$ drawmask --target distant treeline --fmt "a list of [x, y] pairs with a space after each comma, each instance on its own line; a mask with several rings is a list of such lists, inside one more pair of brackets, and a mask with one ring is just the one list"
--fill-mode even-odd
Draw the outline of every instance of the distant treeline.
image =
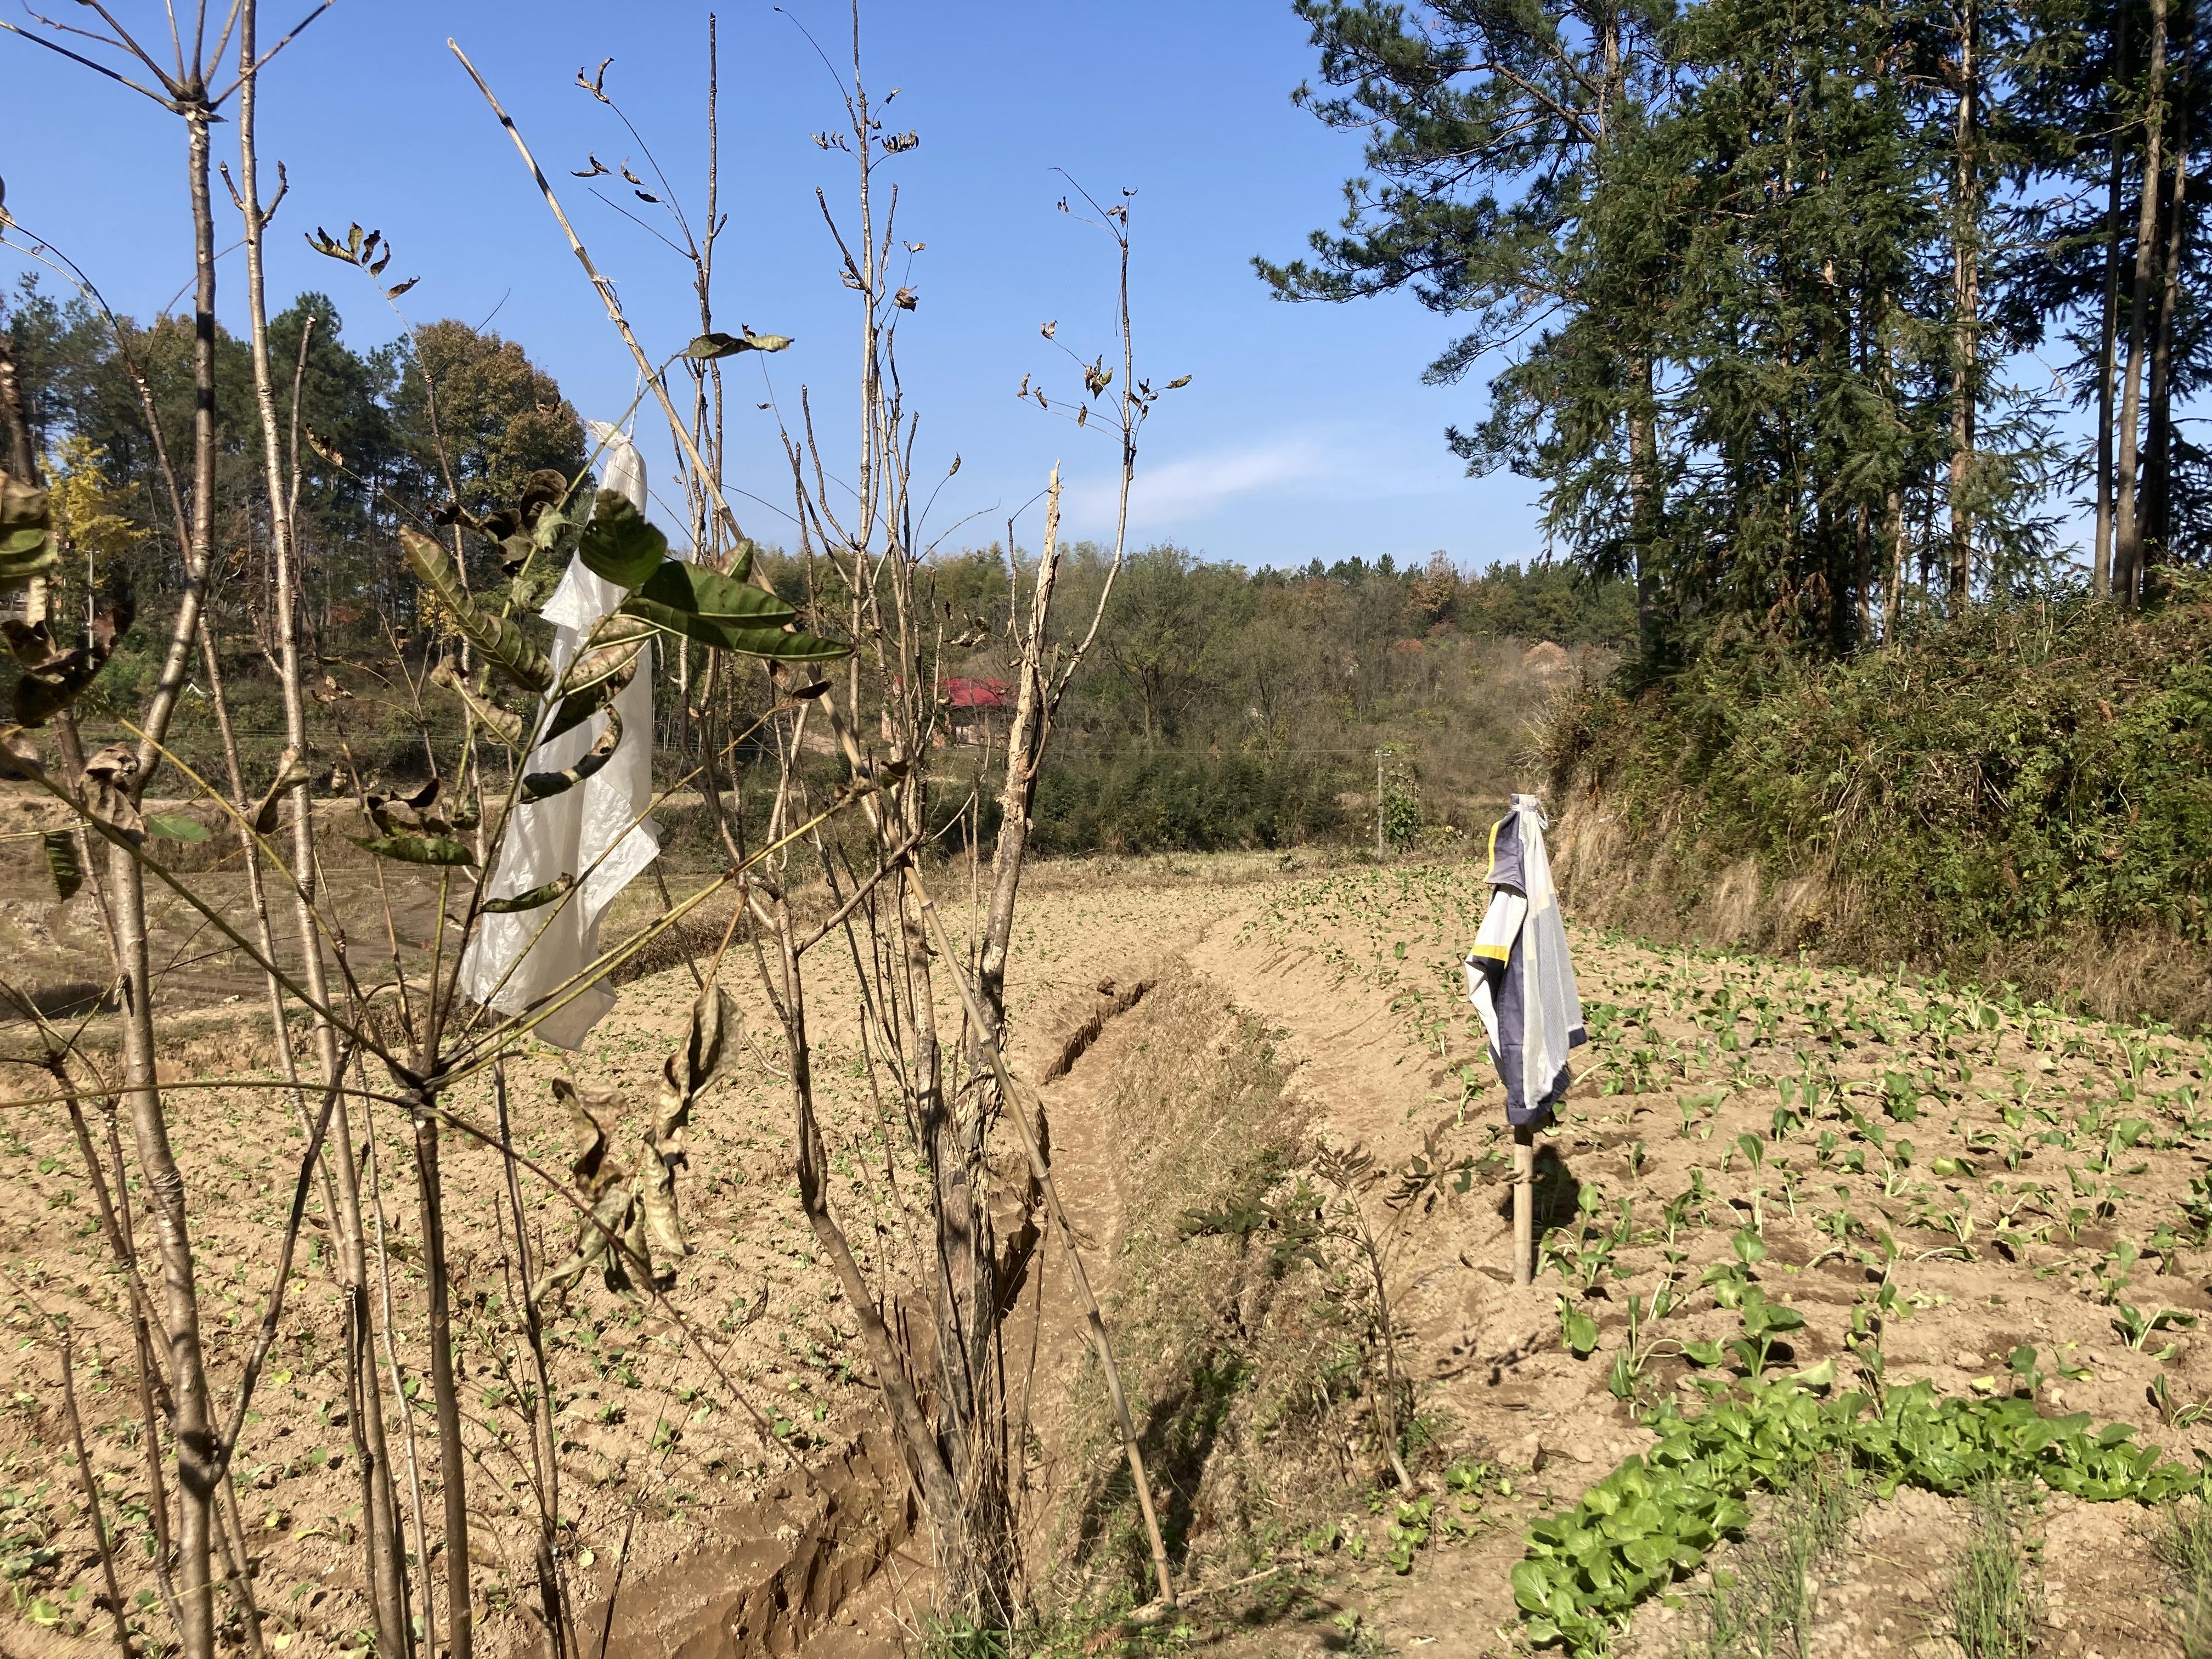
[[[1443, 552], [1402, 568], [1390, 557], [1250, 570], [1160, 544], [1128, 556], [1090, 659], [1070, 696], [1039, 800], [1039, 842], [1053, 852], [1285, 846], [1333, 835], [1371, 838], [1379, 749], [1386, 794], [1403, 798], [1406, 834], [1470, 829], [1490, 802], [1503, 799], [1528, 724], [1551, 685], [1573, 677], [1575, 656], [1595, 672], [1635, 636], [1632, 587], [1545, 562], [1463, 573]], [[987, 549], [939, 562], [933, 594], [949, 638], [985, 624], [1003, 640], [1010, 575], [1002, 550]], [[1073, 549], [1057, 615], [1064, 635], [1087, 627], [1107, 566], [1102, 550], [1087, 544]], [[999, 646], [946, 653], [940, 673], [985, 684], [1006, 672]], [[1574, 649], [1530, 672], [1525, 648], [1547, 640]], [[801, 571], [786, 565], [781, 580], [795, 590]]]
[[[1249, 569], [1163, 544], [1127, 558], [1094, 648], [1065, 708], [1040, 800], [1039, 842], [1049, 851], [1282, 846], [1332, 835], [1372, 836], [1378, 751], [1402, 839], [1467, 823], [1500, 795], [1532, 706], [1522, 647], [1543, 641], [1606, 659], [1636, 636], [1633, 585], [1546, 561], [1463, 571], [1442, 550], [1401, 566], [1389, 555]], [[393, 668], [421, 668], [443, 646], [395, 544], [400, 522], [429, 523], [453, 500], [478, 515], [514, 499], [533, 469], [579, 470], [586, 454], [578, 414], [519, 343], [453, 319], [427, 324], [395, 345], [356, 350], [328, 297], [307, 293], [270, 319], [283, 432], [291, 432], [297, 379], [301, 544], [309, 647], [329, 678], [311, 712], [320, 750], [346, 749], [375, 775], [397, 782], [422, 765], [419, 726], [459, 720], [447, 696], [416, 696]], [[82, 617], [88, 588], [126, 582], [139, 597], [138, 623], [79, 712], [97, 735], [106, 709], [136, 705], [180, 580], [176, 525], [146, 402], [172, 456], [189, 450], [191, 330], [180, 319], [113, 319], [26, 280], [1, 307], [56, 492], [62, 615]], [[246, 344], [220, 332], [216, 343], [216, 540], [222, 551], [208, 611], [248, 771], [273, 765], [282, 718], [266, 666], [270, 541]], [[989, 685], [1008, 674], [1003, 648], [1010, 597], [1033, 579], [1033, 554], [993, 546], [939, 557], [925, 575], [939, 677], [971, 684], [946, 772], [947, 812], [1004, 726]], [[843, 602], [823, 568], [769, 548], [762, 556], [771, 580], [824, 632], [846, 633]], [[1088, 627], [1109, 561], [1096, 545], [1069, 549], [1057, 623], [1069, 638]], [[220, 743], [209, 704], [188, 690], [171, 741], [205, 775], [221, 775]], [[684, 737], [672, 680], [659, 699], [659, 742], [672, 751]], [[473, 534], [463, 539], [477, 580], [498, 580], [493, 551]], [[678, 544], [691, 532], [657, 513]]]

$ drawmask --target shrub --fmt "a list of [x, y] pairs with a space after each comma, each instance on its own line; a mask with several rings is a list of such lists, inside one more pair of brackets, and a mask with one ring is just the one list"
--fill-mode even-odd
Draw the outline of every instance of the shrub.
[[1048, 770], [1038, 782], [1036, 835], [1038, 850], [1053, 854], [1279, 848], [1297, 844], [1337, 830], [1342, 817], [1334, 795], [1341, 784], [1334, 771], [1279, 755], [1127, 751], [1069, 762]]
[[1831, 870], [1893, 905], [1876, 952], [1971, 965], [2010, 945], [2089, 933], [2152, 927], [2199, 946], [2212, 939], [2205, 902], [2212, 880], [2212, 582], [2178, 573], [2173, 603], [2136, 614], [2081, 598], [1974, 610], [1902, 646], [1824, 665], [1757, 652], [1711, 658], [1641, 693], [1609, 684], [1564, 697], [1545, 735], [1544, 755], [1559, 799], [1583, 799], [1598, 787], [1639, 846], [1666, 852], [1690, 885], [1751, 854], [1770, 877]]

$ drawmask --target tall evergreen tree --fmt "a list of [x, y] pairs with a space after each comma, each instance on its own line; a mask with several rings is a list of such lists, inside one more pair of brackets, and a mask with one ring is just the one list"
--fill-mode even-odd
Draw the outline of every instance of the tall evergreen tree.
[[[1309, 260], [1254, 263], [1281, 299], [1340, 301], [1403, 289], [1465, 328], [1427, 369], [1431, 383], [1455, 383], [1491, 354], [1581, 305], [1582, 264], [1559, 256], [1571, 241], [1601, 160], [1637, 134], [1668, 89], [1658, 37], [1669, 8], [1661, 0], [1440, 0], [1415, 12], [1389, 0], [1292, 0], [1319, 51], [1326, 94], [1303, 85], [1293, 96], [1330, 127], [1365, 131], [1368, 175], [1348, 181], [1340, 234], [1314, 233]], [[1631, 509], [1613, 521], [1603, 559], [1608, 568], [1641, 572], [1641, 547], [1653, 534], [1658, 473], [1651, 410], [1652, 357], [1626, 337], [1607, 346], [1608, 374], [1620, 385]], [[1656, 589], [1639, 574], [1639, 607], [1647, 652], [1656, 649]], [[1472, 459], [1485, 446], [1455, 434], [1453, 442]]]
[[[1483, 420], [1447, 435], [1474, 471], [1509, 465], [1538, 483], [1549, 534], [1588, 569], [1638, 575], [1642, 658], [1654, 670], [1711, 640], [1754, 635], [1814, 653], [1844, 653], [1909, 626], [1913, 616], [2039, 584], [2051, 572], [2063, 455], [2043, 397], [2015, 386], [2010, 367], [2054, 329], [2077, 341], [2118, 434], [2097, 466], [2114, 539], [2133, 525], [2134, 568], [2185, 545], [2178, 501], [2192, 498], [2200, 463], [2172, 411], [2202, 383], [2185, 208], [2198, 77], [2178, 0], [1698, 0], [1669, 19], [1553, 4], [1513, 9], [1297, 3], [1338, 97], [1297, 95], [1332, 125], [1367, 128], [1367, 177], [1351, 182], [1341, 234], [1316, 234], [1311, 260], [1259, 266], [1282, 298], [1340, 301], [1401, 288], [1474, 322], [1428, 370], [1438, 380], [1486, 368], [1492, 399]], [[2171, 64], [2131, 88], [2124, 33], [2164, 27]], [[2157, 183], [2124, 231], [2119, 204], [2129, 167]]]

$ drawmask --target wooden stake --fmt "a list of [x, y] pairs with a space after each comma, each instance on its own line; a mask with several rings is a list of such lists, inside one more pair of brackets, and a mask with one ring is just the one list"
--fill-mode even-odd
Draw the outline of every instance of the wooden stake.
[[1516, 1287], [1525, 1287], [1532, 1284], [1534, 1211], [1533, 1185], [1534, 1166], [1533, 1127], [1521, 1125], [1514, 1129], [1513, 1209], [1515, 1255], [1512, 1281]]

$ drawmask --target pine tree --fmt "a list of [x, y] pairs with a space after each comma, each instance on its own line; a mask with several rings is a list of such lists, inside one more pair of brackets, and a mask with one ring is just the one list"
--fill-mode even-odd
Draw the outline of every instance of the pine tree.
[[[2130, 572], [2163, 556], [2196, 556], [2190, 516], [2207, 469], [2173, 410], [2203, 385], [2208, 362], [2186, 198], [2203, 86], [2184, 0], [1699, 0], [1670, 20], [1564, 6], [1514, 10], [1300, 4], [1337, 97], [1300, 96], [1329, 125], [1366, 128], [1369, 177], [1351, 181], [1341, 234], [1315, 235], [1313, 261], [1259, 267], [1284, 298], [1343, 300], [1401, 289], [1473, 323], [1429, 368], [1432, 381], [1487, 369], [1490, 407], [1447, 439], [1475, 471], [1507, 465], [1538, 483], [1547, 534], [1589, 571], [1636, 574], [1647, 671], [1722, 641], [1754, 638], [1819, 654], [1847, 653], [1962, 605], [2040, 587], [2052, 578], [2061, 479], [2092, 472]], [[2057, 448], [2046, 396], [2014, 384], [2010, 366], [2055, 333], [2074, 346], [2071, 390], [2106, 411], [2095, 459]]]

